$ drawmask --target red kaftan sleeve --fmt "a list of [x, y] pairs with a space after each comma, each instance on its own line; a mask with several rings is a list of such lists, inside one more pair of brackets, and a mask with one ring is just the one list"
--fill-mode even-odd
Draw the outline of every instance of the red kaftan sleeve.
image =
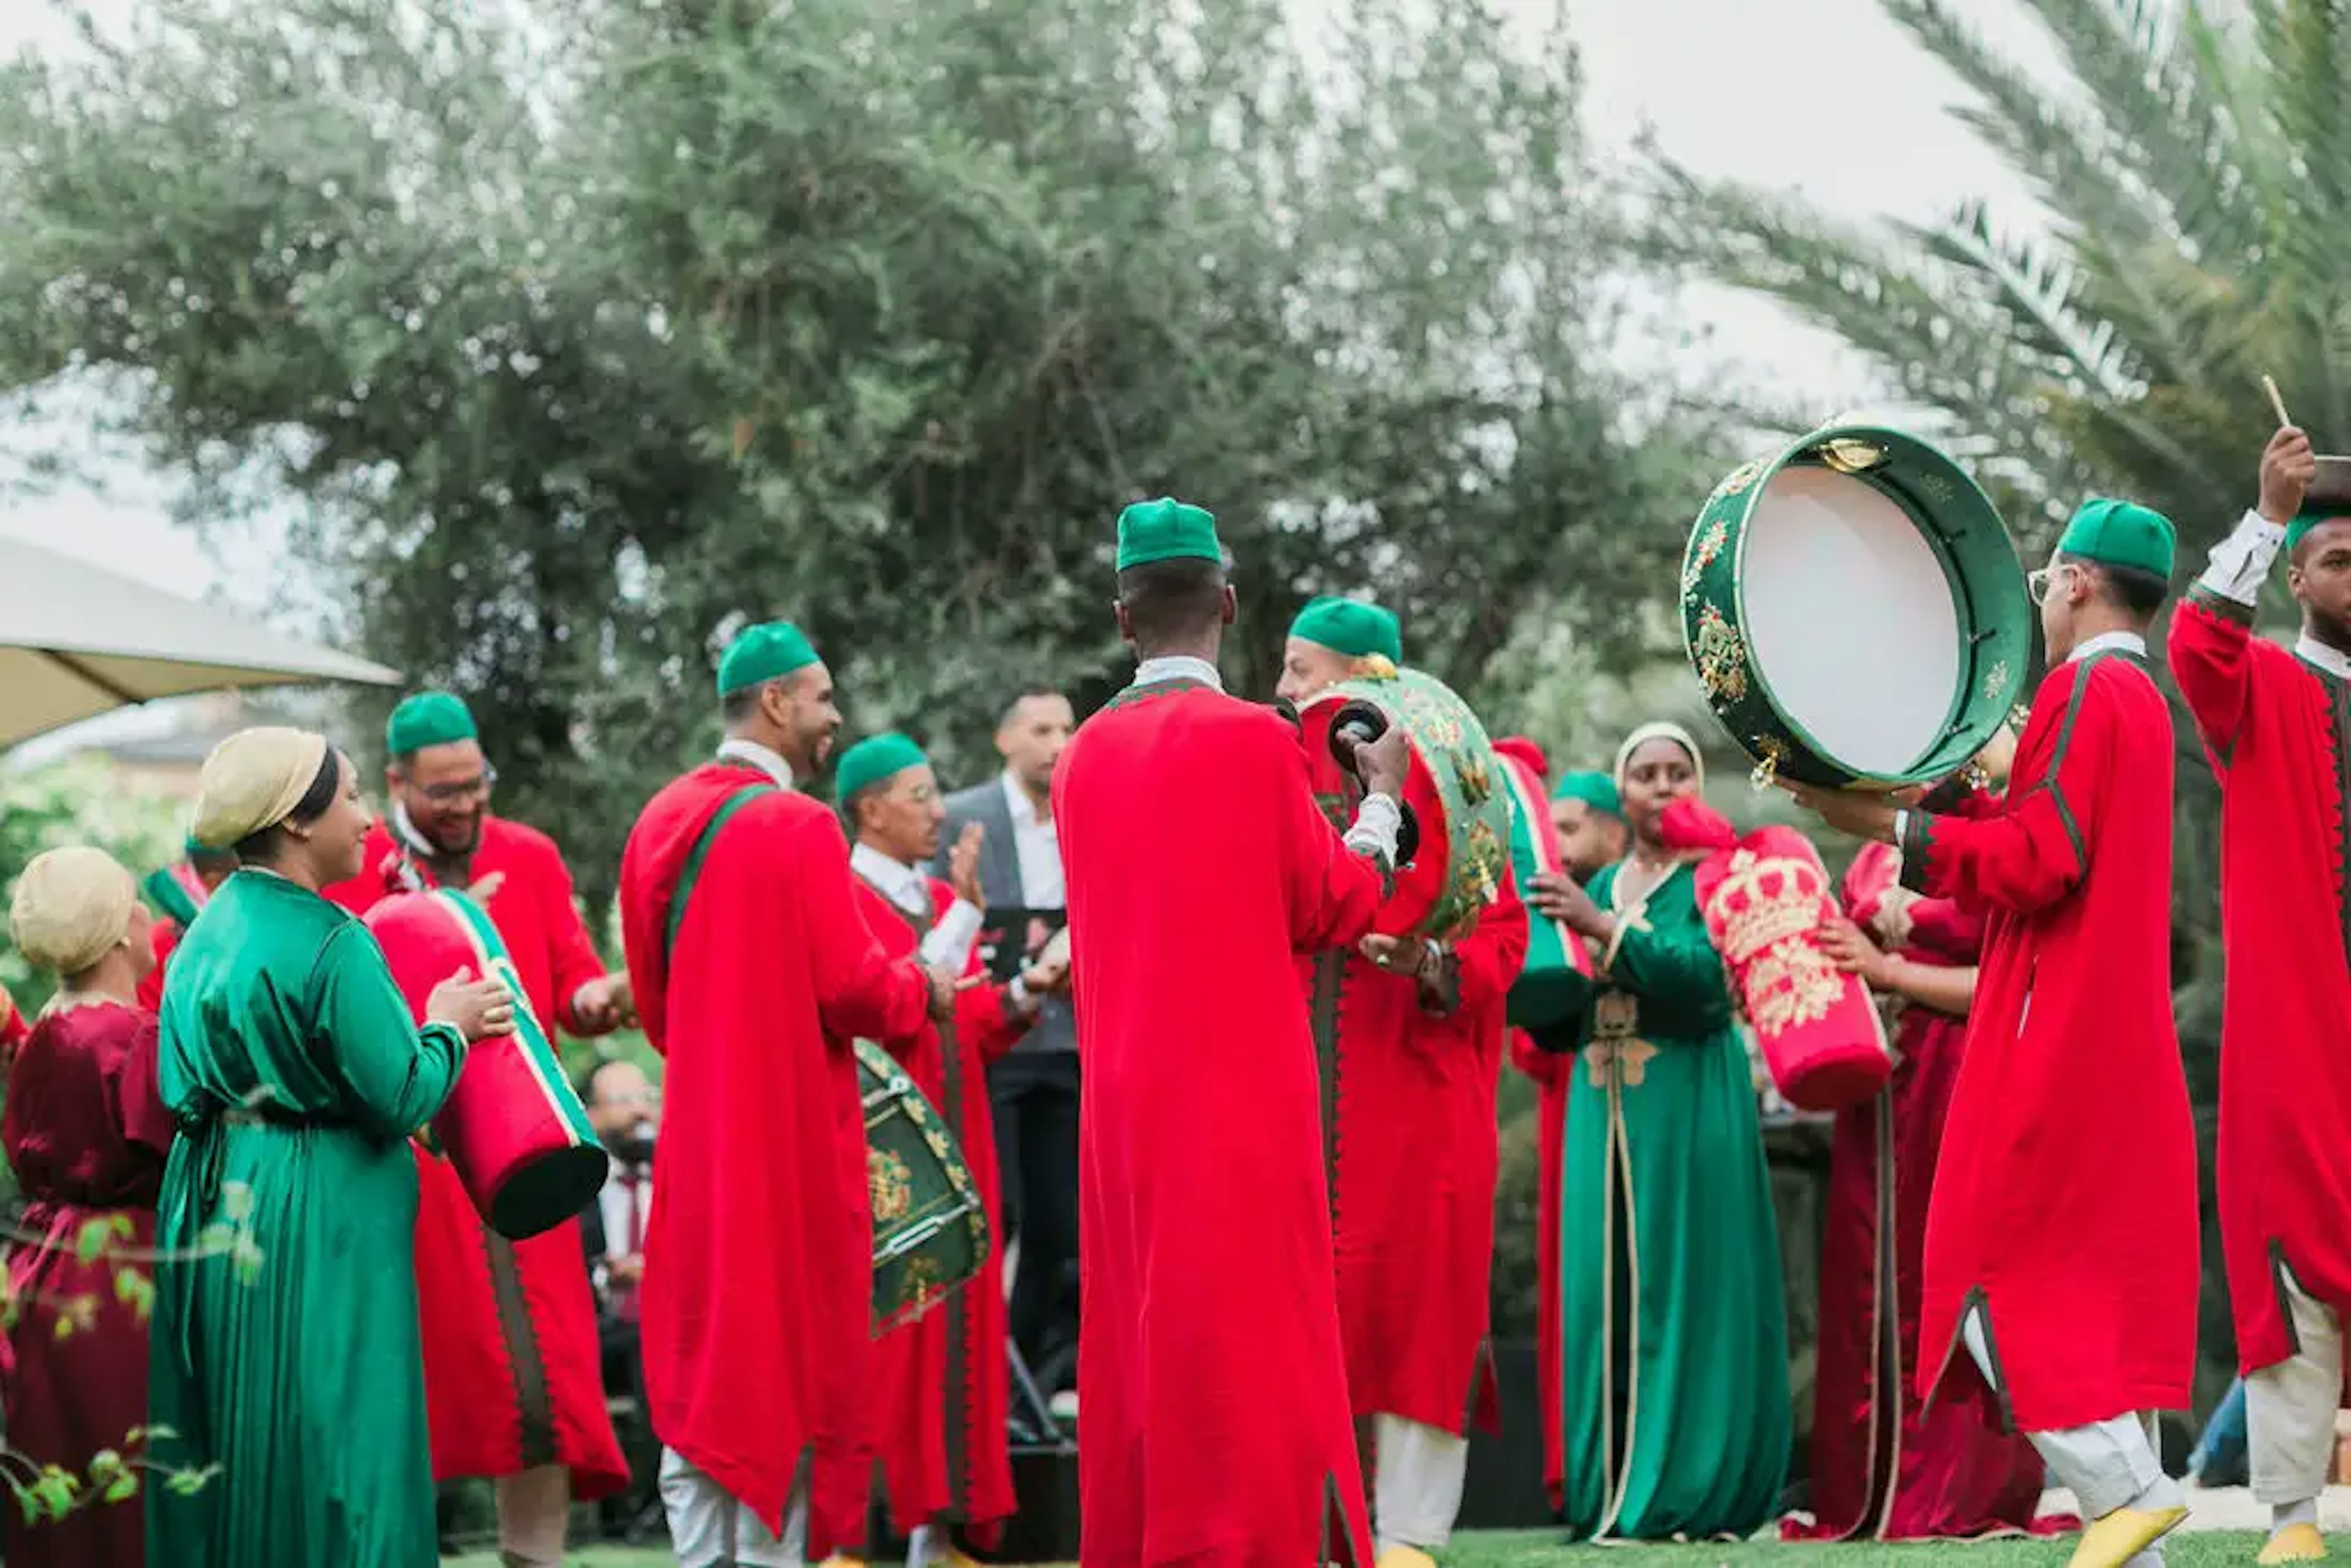
[[1520, 1073], [1540, 1085], [1550, 1086], [1556, 1082], [1565, 1065], [1572, 1059], [1568, 1053], [1546, 1051], [1536, 1045], [1531, 1033], [1524, 1029], [1513, 1028], [1508, 1030], [1506, 1038], [1511, 1063]]
[[2043, 910], [2070, 894], [2085, 875], [2109, 782], [2110, 765], [2121, 719], [2117, 706], [2119, 673], [2101, 670], [2102, 659], [2079, 666], [2055, 723], [2051, 755], [2037, 779], [2010, 794], [2000, 811], [1975, 819], [1916, 810], [1907, 815], [1903, 850], [1904, 883], [1932, 897], [1949, 897], [1965, 906], [1989, 906], [2025, 915]]
[[1351, 944], [1368, 933], [1394, 881], [1393, 871], [1348, 849], [1314, 800], [1304, 753], [1292, 737], [1271, 723], [1248, 731], [1257, 749], [1255, 766], [1268, 776], [1263, 796], [1276, 811], [1293, 949], [1307, 954]]
[[582, 986], [602, 977], [607, 968], [597, 953], [577, 904], [573, 879], [559, 850], [550, 843], [547, 848], [547, 869], [538, 881], [539, 894], [546, 902], [541, 916], [551, 945], [558, 1020], [563, 1031], [580, 1038], [599, 1032], [583, 1027], [574, 1013], [574, 999]]
[[1483, 906], [1475, 927], [1449, 954], [1446, 964], [1450, 972], [1451, 1006], [1443, 1010], [1481, 1009], [1500, 1001], [1520, 975], [1530, 941], [1527, 913], [1509, 876], [1503, 877], [1498, 898]]
[[159, 1036], [157, 1021], [152, 1012], [142, 1013], [127, 1041], [122, 1058], [110, 1080], [114, 1118], [126, 1142], [141, 1145], [159, 1156], [168, 1156], [176, 1124], [161, 1097], [159, 1080]]
[[[957, 1039], [974, 1047], [984, 1062], [992, 1062], [1005, 1055], [1029, 1029], [1033, 1018], [1011, 1004], [1006, 988], [984, 983], [959, 993], [955, 1007], [955, 1027]], [[985, 968], [976, 963], [967, 975], [985, 975]]]
[[923, 971], [913, 957], [894, 961], [888, 957], [866, 924], [851, 875], [847, 842], [836, 821], [830, 814], [808, 820], [789, 844], [791, 892], [810, 948], [810, 970], [824, 1029], [838, 1036], [866, 1038], [890, 1047], [919, 1035], [928, 1017], [929, 988]]
[[2174, 612], [2168, 637], [2168, 662], [2215, 770], [2225, 773], [2248, 714], [2252, 674], [2251, 610], [2199, 588]]

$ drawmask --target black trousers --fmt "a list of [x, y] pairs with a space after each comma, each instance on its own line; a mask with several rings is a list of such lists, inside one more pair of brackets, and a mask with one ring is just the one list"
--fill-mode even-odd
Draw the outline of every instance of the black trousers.
[[1018, 1239], [1019, 1254], [1008, 1311], [1010, 1333], [1040, 1388], [1049, 1394], [1075, 1385], [1078, 1321], [1078, 1125], [1081, 1065], [1075, 1051], [1015, 1051], [990, 1068], [989, 1090], [1001, 1177], [1006, 1242]]

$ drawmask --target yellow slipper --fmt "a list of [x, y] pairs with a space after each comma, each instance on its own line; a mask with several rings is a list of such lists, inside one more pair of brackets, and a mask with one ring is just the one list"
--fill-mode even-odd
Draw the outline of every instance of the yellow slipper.
[[2257, 1563], [2271, 1564], [2319, 1561], [2329, 1556], [2324, 1536], [2315, 1525], [2308, 1522], [2298, 1522], [2287, 1526], [2272, 1536], [2259, 1554]]
[[2189, 1515], [2185, 1506], [2139, 1511], [2126, 1507], [2112, 1511], [2086, 1527], [2068, 1568], [2119, 1568], [2176, 1527]]
[[1380, 1553], [1376, 1561], [1375, 1568], [1437, 1568], [1434, 1558], [1420, 1550], [1407, 1546], [1395, 1546]]

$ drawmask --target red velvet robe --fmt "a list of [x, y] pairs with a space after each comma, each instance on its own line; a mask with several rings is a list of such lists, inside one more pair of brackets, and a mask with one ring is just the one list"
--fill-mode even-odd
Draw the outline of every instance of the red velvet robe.
[[[833, 812], [800, 794], [769, 787], [736, 810], [712, 838], [670, 953], [668, 925], [685, 865], [706, 825], [739, 789], [769, 784], [758, 769], [722, 761], [697, 768], [657, 793], [632, 828], [622, 865], [621, 904], [634, 998], [649, 1040], [665, 1056], [664, 1131], [658, 1146], [640, 1313], [651, 1424], [663, 1440], [779, 1533], [794, 1482], [810, 1474], [851, 1476], [863, 1446], [858, 1421], [872, 1302], [872, 1226], [862, 1104], [852, 1043], [858, 1037], [897, 1045], [917, 1039], [927, 1022], [928, 984], [917, 965], [884, 953], [860, 911], [845, 841]], [[808, 1549], [810, 1561], [863, 1542], [862, 1486], [811, 1486]]]
[[[624, 1489], [630, 1475], [606, 1408], [594, 1302], [578, 1224], [570, 1221], [517, 1243], [488, 1228], [448, 1161], [418, 1145], [419, 1194], [415, 1260], [432, 1453], [436, 1479], [507, 1476], [552, 1463], [569, 1468], [574, 1497], [592, 1500]], [[548, 1026], [577, 1029], [570, 1000], [581, 985], [605, 973], [574, 904], [571, 876], [551, 838], [500, 817], [486, 817], [470, 869], [470, 890], [484, 904], [513, 959], [534, 1012]], [[324, 890], [326, 896], [360, 915], [387, 894], [435, 884], [421, 862], [406, 862], [380, 823], [367, 836], [361, 876]]]
[[[2002, 1432], [1995, 1401], [1980, 1385], [1923, 1407], [1910, 1394], [1908, 1372], [1919, 1364], [1918, 1319], [1927, 1214], [1950, 1097], [1962, 1058], [1965, 1019], [1904, 1003], [1894, 1029], [1895, 1073], [1885, 1092], [1837, 1116], [1824, 1215], [1817, 1381], [1810, 1473], [1813, 1523], [1787, 1522], [1782, 1533], [1790, 1540], [1971, 1538], [2073, 1526], [2073, 1520], [2034, 1521], [2044, 1474], [2039, 1456], [2021, 1433]], [[1886, 949], [1921, 965], [1965, 967], [1978, 961], [1984, 923], [1949, 900], [1920, 900], [1895, 887], [1899, 858], [1888, 845], [1865, 844], [1844, 880], [1844, 912]]]
[[[1539, 1409], [1548, 1413], [1560, 1409], [1561, 1314], [1559, 1260], [1564, 1129], [1574, 1055], [1539, 1049], [1525, 1030], [1511, 1030], [1508, 1037], [1511, 1063], [1538, 1085], [1537, 1124], [1539, 1171], [1537, 1228], [1537, 1366]], [[1563, 1427], [1560, 1421], [1546, 1418], [1541, 1423], [1544, 1435], [1544, 1478], [1546, 1493], [1555, 1512], [1563, 1506]]]
[[2346, 784], [2343, 737], [2351, 731], [2351, 687], [2276, 644], [2252, 637], [2241, 608], [2195, 595], [2174, 614], [2169, 659], [2222, 786], [2221, 910], [2229, 973], [2223, 1006], [2217, 1197], [2241, 1368], [2247, 1374], [2288, 1358], [2294, 1345], [2282, 1291], [2282, 1268], [2290, 1268], [2302, 1289], [2339, 1313], [2351, 1310], [2351, 902], [2346, 901]]
[[[999, 1174], [985, 1070], [1025, 1034], [1029, 1022], [1008, 1007], [1002, 988], [979, 984], [959, 994], [952, 1028], [927, 1027], [898, 1054], [907, 1071], [950, 1127], [986, 1205], [992, 1247], [979, 1275], [920, 1318], [874, 1341], [866, 1414], [873, 1427], [894, 1530], [903, 1535], [939, 1519], [959, 1523], [983, 1547], [1016, 1509], [1008, 1447], [1008, 1385]], [[895, 957], [914, 955], [925, 933], [875, 888], [861, 881], [856, 888], [868, 923], [886, 953]], [[953, 905], [956, 896], [946, 882], [931, 879], [934, 920]], [[967, 979], [986, 975], [976, 946], [964, 972]]]
[[1269, 710], [1181, 680], [1128, 691], [1082, 726], [1056, 769], [1054, 810], [1065, 858], [1079, 1033], [1086, 1057], [1080, 1128], [1082, 1560], [1112, 1568], [1185, 1562], [1290, 1568], [1341, 1557], [1368, 1564], [1368, 1533], [1341, 1343], [1317, 1064], [1295, 956], [1354, 941], [1369, 931], [1384, 886], [1379, 867], [1348, 852], [1314, 802], [1296, 734]]
[[[1456, 1000], [1442, 1017], [1425, 1009], [1416, 979], [1380, 970], [1358, 952], [1327, 954], [1310, 967], [1343, 969], [1335, 988], [1324, 980], [1312, 990], [1319, 1063], [1337, 1111], [1331, 1166], [1339, 1299], [1351, 1405], [1358, 1418], [1387, 1413], [1461, 1437], [1473, 1420], [1494, 1431], [1499, 1413], [1489, 1329], [1497, 1141], [1495, 1098], [1504, 1036], [1503, 1008], [1528, 945], [1524, 907], [1506, 877], [1499, 900], [1485, 906], [1475, 929], [1450, 950], [1443, 982]], [[1383, 932], [1409, 928], [1399, 899], [1377, 921]]]
[[2169, 955], [2173, 738], [2165, 700], [2136, 657], [2099, 653], [2053, 670], [2037, 694], [2001, 809], [1983, 818], [1912, 810], [1903, 848], [1905, 884], [1986, 916], [1985, 948], [1928, 1213], [1920, 1332], [1919, 1390], [1930, 1397], [1949, 1369], [1976, 1376], [1959, 1332], [1966, 1310], [1982, 1307], [2005, 1413], [2027, 1432], [2070, 1427], [2138, 1410], [2186, 1407], [2194, 1364], [2198, 1276], [2197, 1160], [2171, 1008]]
[[[131, 1221], [129, 1248], [152, 1247], [157, 1197], [174, 1127], [157, 1090], [157, 1022], [147, 1010], [103, 1003], [78, 1007], [42, 1019], [14, 1055], [0, 1138], [28, 1204], [17, 1228], [43, 1244], [11, 1243], [7, 1257], [8, 1287], [20, 1312], [10, 1331], [5, 1399], [6, 1442], [24, 1458], [86, 1476], [93, 1454], [122, 1448], [127, 1434], [148, 1421], [148, 1325], [116, 1292], [117, 1260], [80, 1260], [76, 1246], [86, 1224], [118, 1215]], [[132, 1568], [142, 1562], [144, 1518], [135, 1501], [86, 1506], [59, 1521], [30, 1525], [14, 1504], [0, 1511], [0, 1536], [9, 1568]], [[59, 1305], [83, 1297], [95, 1299], [92, 1321], [58, 1338]]]

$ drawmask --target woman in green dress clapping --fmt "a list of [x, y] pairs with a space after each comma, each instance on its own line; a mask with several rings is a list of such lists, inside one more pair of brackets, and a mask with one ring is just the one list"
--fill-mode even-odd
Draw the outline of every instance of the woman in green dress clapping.
[[1569, 1096], [1562, 1170], [1562, 1317], [1570, 1325], [1562, 1364], [1565, 1519], [1576, 1537], [1655, 1540], [1746, 1535], [1775, 1517], [1792, 1438], [1782, 1269], [1752, 1082], [1722, 967], [1699, 915], [1689, 861], [1665, 847], [1659, 821], [1667, 805], [1698, 789], [1703, 777], [1696, 743], [1677, 726], [1653, 723], [1635, 731], [1617, 755], [1616, 776], [1633, 841], [1626, 858], [1594, 877], [1588, 895], [1563, 879], [1546, 879], [1531, 902], [1581, 932], [1600, 961], [1602, 988]]
[[412, 1248], [417, 1186], [408, 1137], [443, 1105], [472, 1041], [512, 1030], [512, 1000], [496, 981], [453, 978], [433, 993], [426, 1025], [416, 1027], [371, 933], [318, 890], [359, 873], [367, 823], [351, 762], [315, 733], [259, 727], [225, 740], [203, 768], [194, 839], [240, 861], [174, 951], [161, 1009], [160, 1088], [179, 1128], [162, 1180], [152, 1363], [152, 1459], [181, 1473], [149, 1490], [147, 1561], [162, 1568], [248, 1568], [267, 1563], [358, 1568], [426, 1568], [437, 1559]]

